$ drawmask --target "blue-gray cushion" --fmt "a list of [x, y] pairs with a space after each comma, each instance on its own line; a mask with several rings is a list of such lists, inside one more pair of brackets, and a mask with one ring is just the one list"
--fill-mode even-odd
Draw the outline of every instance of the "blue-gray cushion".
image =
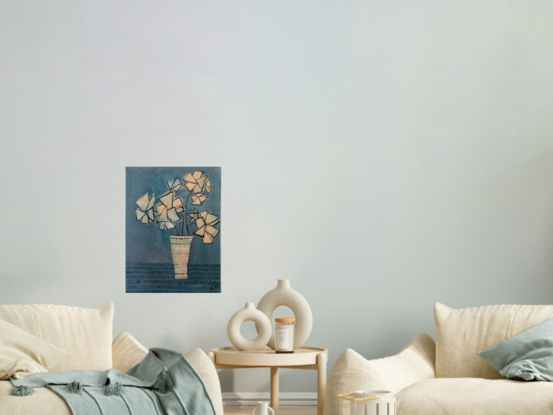
[[484, 351], [477, 352], [479, 356], [486, 360], [489, 363], [504, 377], [510, 379], [537, 380], [542, 380], [553, 381], [553, 318], [536, 325]]

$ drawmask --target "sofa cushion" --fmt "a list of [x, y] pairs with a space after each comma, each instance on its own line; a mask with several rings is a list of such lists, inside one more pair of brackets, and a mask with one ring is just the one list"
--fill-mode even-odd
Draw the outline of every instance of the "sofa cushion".
[[436, 378], [453, 378], [466, 377], [490, 379], [501, 379], [500, 373], [476, 353], [485, 350], [535, 325], [553, 317], [553, 306], [549, 305], [542, 306], [524, 305], [498, 305], [457, 309], [453, 309], [436, 302], [434, 311], [436, 327], [435, 337], [436, 345]]
[[50, 370], [87, 370], [92, 369], [103, 370], [112, 368], [112, 335], [113, 303], [108, 303], [97, 308], [93, 309], [55, 305], [0, 305], [0, 318], [18, 327], [27, 332], [69, 352], [70, 353]]
[[348, 349], [337, 359], [332, 368], [328, 380], [324, 410], [324, 415], [344, 415], [349, 414], [349, 402], [336, 398], [336, 395], [350, 393], [356, 390], [389, 390], [395, 393], [409, 385], [422, 379], [434, 378], [434, 341], [427, 335], [422, 333], [417, 336], [395, 356], [380, 359], [368, 360], [353, 350]]
[[148, 350], [129, 333], [123, 332], [114, 339], [112, 346], [113, 364], [113, 368], [125, 373], [130, 369], [141, 362], [148, 353]]
[[18, 327], [0, 319], [0, 379], [9, 379], [10, 377], [21, 378], [36, 373], [46, 372], [57, 364], [61, 360], [67, 356], [67, 352], [41, 339], [26, 332]]
[[503, 379], [494, 380], [467, 378], [446, 378], [420, 381], [396, 394], [397, 404], [397, 415], [481, 415], [500, 414], [504, 415], [537, 414], [544, 415], [553, 414], [553, 383], [547, 382], [525, 382]]
[[62, 398], [48, 388], [37, 388], [33, 394], [25, 397], [15, 396], [11, 395], [12, 389], [12, 383], [8, 380], [0, 380], [0, 415], [72, 415], [69, 409]]

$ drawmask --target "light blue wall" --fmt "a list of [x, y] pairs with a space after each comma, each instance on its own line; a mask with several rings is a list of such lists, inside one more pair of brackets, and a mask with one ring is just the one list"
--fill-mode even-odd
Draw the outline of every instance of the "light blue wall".
[[[0, 303], [53, 303], [92, 307], [115, 301], [115, 334], [128, 330], [147, 346], [161, 346], [186, 352], [196, 347], [207, 349], [228, 344], [226, 333], [228, 318], [248, 301], [256, 302], [284, 277], [312, 303], [314, 326], [309, 345], [329, 347], [331, 363], [348, 346], [371, 358], [395, 353], [418, 332], [433, 334], [432, 306], [436, 300], [454, 307], [501, 303], [551, 304], [553, 297], [553, 115], [553, 3], [538, 1], [304, 1], [296, 2], [224, 1], [0, 1]], [[125, 294], [125, 166], [222, 166], [224, 225], [221, 243], [223, 294]], [[268, 371], [258, 370], [222, 374], [224, 391], [268, 391]], [[313, 373], [285, 371], [281, 381], [282, 391], [315, 391]]]

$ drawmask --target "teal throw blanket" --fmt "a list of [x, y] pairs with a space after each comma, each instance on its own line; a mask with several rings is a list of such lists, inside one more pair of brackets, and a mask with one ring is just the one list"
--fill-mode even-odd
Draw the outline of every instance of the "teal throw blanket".
[[67, 404], [73, 415], [216, 415], [213, 403], [202, 379], [193, 367], [182, 354], [161, 348], [152, 348], [142, 362], [132, 368], [125, 374], [114, 369], [106, 370], [64, 371], [39, 373], [20, 379], [11, 379], [13, 386], [12, 394], [22, 396], [30, 395], [35, 391], [31, 388], [47, 387], [59, 395]]

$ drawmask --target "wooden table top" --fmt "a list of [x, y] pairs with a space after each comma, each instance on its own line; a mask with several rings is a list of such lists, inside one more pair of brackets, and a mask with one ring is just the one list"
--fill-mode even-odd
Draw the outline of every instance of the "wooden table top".
[[258, 366], [297, 366], [316, 365], [318, 357], [322, 352], [327, 360], [328, 358], [328, 352], [325, 348], [309, 347], [301, 347], [294, 350], [294, 353], [276, 353], [274, 350], [267, 347], [259, 350], [246, 351], [242, 351], [232, 347], [223, 347], [210, 350], [215, 354], [215, 363], [223, 365]]

